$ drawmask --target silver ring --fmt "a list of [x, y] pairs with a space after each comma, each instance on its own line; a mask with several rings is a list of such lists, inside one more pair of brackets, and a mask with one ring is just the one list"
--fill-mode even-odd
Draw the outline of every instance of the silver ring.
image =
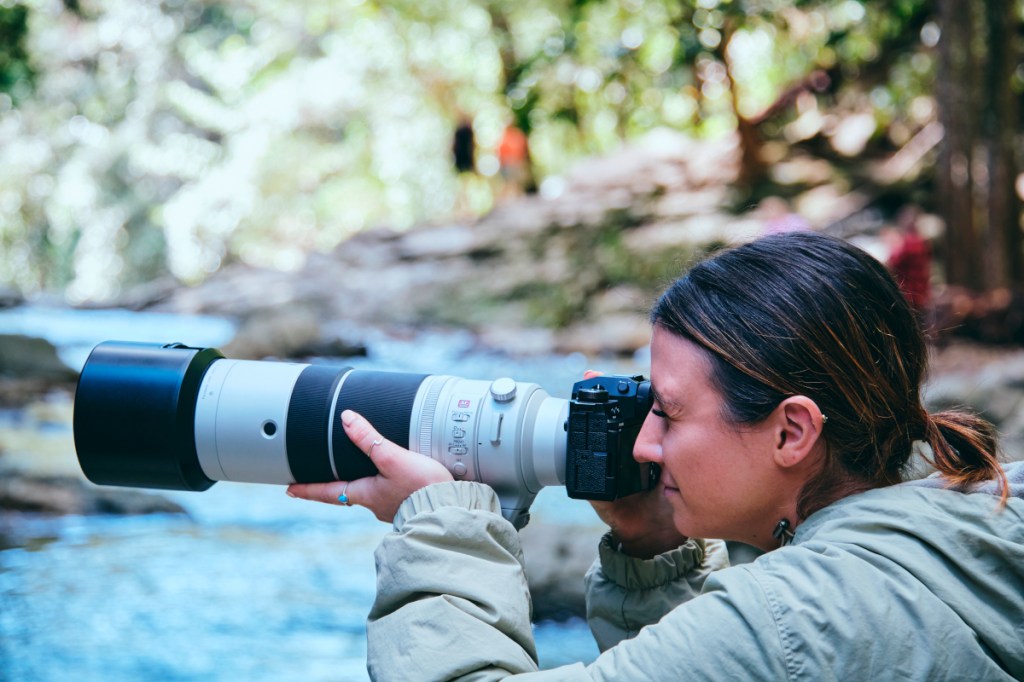
[[371, 446], [369, 452], [372, 453], [374, 447], [378, 446], [378, 445], [382, 444], [383, 440], [383, 438], [378, 438], [371, 443]]
[[338, 497], [338, 501], [345, 506], [351, 506], [351, 503], [347, 495], [347, 490], [349, 483], [346, 482], [343, 487], [342, 492]]

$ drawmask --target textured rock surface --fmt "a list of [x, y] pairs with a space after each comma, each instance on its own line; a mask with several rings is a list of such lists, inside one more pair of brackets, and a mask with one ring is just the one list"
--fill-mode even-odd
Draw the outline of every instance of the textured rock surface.
[[75, 379], [76, 373], [59, 358], [55, 347], [45, 339], [15, 334], [0, 334], [0, 377], [11, 379], [34, 379], [54, 381], [69, 381]]
[[0, 475], [0, 509], [9, 512], [26, 512], [56, 514], [117, 514], [126, 515], [160, 513], [185, 513], [181, 506], [158, 495], [132, 490], [101, 488], [87, 484], [81, 478], [70, 476], [38, 476], [7, 470]]

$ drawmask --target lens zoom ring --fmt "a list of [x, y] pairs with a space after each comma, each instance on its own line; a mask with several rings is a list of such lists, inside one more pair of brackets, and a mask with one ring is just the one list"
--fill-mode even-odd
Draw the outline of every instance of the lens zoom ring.
[[363, 416], [386, 438], [405, 448], [409, 447], [410, 424], [413, 405], [420, 386], [428, 375], [370, 371], [353, 371], [346, 377], [341, 389], [334, 417], [333, 446], [336, 469], [341, 480], [351, 480], [376, 474], [377, 469], [365, 454], [348, 439], [340, 422], [340, 414], [345, 409], [352, 409]]
[[301, 483], [330, 481], [335, 479], [331, 466], [328, 435], [331, 417], [331, 403], [339, 381], [349, 368], [323, 365], [310, 365], [300, 373], [293, 389], [289, 404], [286, 429], [286, 444], [289, 466], [294, 479]]

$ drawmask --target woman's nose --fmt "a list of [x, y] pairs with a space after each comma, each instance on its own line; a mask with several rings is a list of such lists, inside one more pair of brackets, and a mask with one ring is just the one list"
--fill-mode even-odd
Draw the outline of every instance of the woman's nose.
[[661, 427], [660, 418], [648, 413], [636, 440], [633, 453], [634, 459], [640, 462], [661, 463], [662, 459], [662, 453], [660, 433]]

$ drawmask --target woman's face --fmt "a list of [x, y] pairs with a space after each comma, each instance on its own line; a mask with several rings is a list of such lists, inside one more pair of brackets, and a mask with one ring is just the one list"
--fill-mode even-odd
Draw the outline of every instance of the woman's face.
[[776, 435], [770, 419], [759, 425], [740, 425], [727, 422], [722, 398], [709, 379], [710, 363], [706, 350], [687, 340], [655, 325], [651, 346], [651, 378], [654, 403], [637, 440], [634, 452], [638, 460], [660, 464], [662, 468], [660, 487], [672, 507], [675, 526], [685, 535], [739, 540], [760, 546], [771, 542], [770, 533], [785, 511], [781, 485], [772, 456]]

